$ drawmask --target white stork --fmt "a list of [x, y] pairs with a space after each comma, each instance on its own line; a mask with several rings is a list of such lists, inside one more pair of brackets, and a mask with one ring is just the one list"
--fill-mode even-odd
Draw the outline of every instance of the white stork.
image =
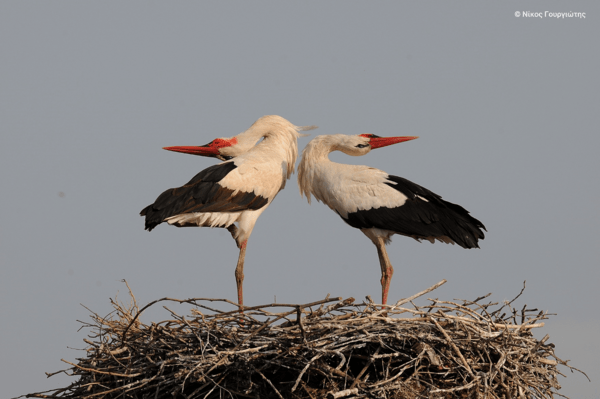
[[484, 238], [484, 225], [461, 206], [445, 201], [438, 195], [408, 180], [371, 167], [341, 164], [330, 161], [327, 155], [334, 151], [341, 151], [348, 155], [357, 156], [365, 155], [373, 149], [415, 139], [418, 137], [381, 137], [371, 134], [349, 135], [336, 135], [318, 136], [309, 142], [303, 151], [298, 170], [298, 182], [301, 196], [305, 195], [310, 203], [311, 195], [331, 208], [350, 226], [360, 229], [376, 246], [381, 267], [382, 303], [386, 304], [393, 269], [384, 246], [391, 241], [391, 235], [398, 234], [414, 238], [418, 241], [424, 239], [433, 243], [436, 239], [442, 242], [456, 244], [464, 248], [478, 248], [478, 240]]
[[[260, 214], [265, 210], [285, 184], [294, 170], [298, 153], [297, 138], [303, 135], [297, 131], [314, 129], [316, 126], [296, 126], [280, 116], [272, 115], [259, 118], [248, 130], [232, 138], [216, 139], [204, 146], [166, 147], [168, 150], [204, 156], [213, 156], [226, 161], [203, 170], [181, 187], [166, 190], [153, 203], [142, 210], [139, 215], [145, 216], [145, 229], [150, 231], [162, 222], [181, 227], [192, 226], [228, 228], [240, 249], [237, 266], [235, 272], [239, 304], [243, 306], [243, 268], [247, 241]], [[259, 144], [255, 145], [260, 138], [264, 138]]]

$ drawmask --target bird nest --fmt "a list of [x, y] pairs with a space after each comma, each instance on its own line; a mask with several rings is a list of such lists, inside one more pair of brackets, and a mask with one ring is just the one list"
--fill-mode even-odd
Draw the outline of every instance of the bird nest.
[[[513, 301], [501, 303], [482, 302], [489, 294], [472, 301], [428, 299], [428, 305], [418, 306], [412, 301], [443, 284], [444, 280], [430, 288], [391, 306], [376, 305], [368, 296], [366, 302], [356, 303], [354, 299], [328, 298], [308, 304], [270, 304], [229, 311], [216, 310], [210, 302], [233, 303], [226, 300], [199, 298], [183, 300], [162, 298], [139, 309], [130, 289], [132, 301], [128, 306], [111, 299], [114, 310], [107, 318], [91, 312], [92, 323], [83, 323], [89, 330], [87, 353], [75, 363], [65, 361], [72, 367], [48, 375], [63, 372], [79, 378], [67, 387], [25, 396], [41, 398], [95, 398], [100, 399], [135, 398], [390, 398], [553, 398], [560, 386], [557, 380], [559, 365], [576, 370], [557, 357], [547, 335], [539, 340], [533, 336], [532, 329], [543, 326], [549, 314], [533, 309], [512, 307]], [[192, 303], [191, 316], [182, 316], [164, 306], [171, 313], [168, 320], [143, 324], [139, 317], [144, 310], [159, 302]]]

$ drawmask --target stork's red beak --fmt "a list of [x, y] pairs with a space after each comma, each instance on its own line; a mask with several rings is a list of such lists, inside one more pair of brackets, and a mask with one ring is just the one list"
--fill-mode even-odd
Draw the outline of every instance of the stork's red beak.
[[380, 148], [383, 147], [402, 142], [413, 140], [418, 138], [418, 136], [413, 136], [391, 137], [380, 137], [373, 134], [362, 134], [359, 136], [365, 137], [370, 139], [369, 143], [372, 149]]
[[219, 149], [225, 147], [231, 146], [237, 144], [237, 140], [235, 137], [230, 139], [216, 139], [205, 145], [201, 146], [181, 146], [163, 147], [163, 149], [171, 151], [190, 154], [202, 156], [213, 157], [218, 157], [220, 154]]

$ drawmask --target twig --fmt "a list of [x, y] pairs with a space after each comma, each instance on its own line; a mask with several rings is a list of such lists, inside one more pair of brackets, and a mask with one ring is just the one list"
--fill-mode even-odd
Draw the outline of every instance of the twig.
[[[475, 376], [472, 371], [466, 360], [459, 349], [458, 348], [454, 343], [448, 334], [433, 317], [430, 317], [430, 319], [442, 333], [446, 339], [447, 342], [452, 348], [459, 357], [461, 360], [464, 366], [472, 377], [476, 377]], [[444, 318], [445, 316], [440, 310], [439, 313], [441, 313]]]

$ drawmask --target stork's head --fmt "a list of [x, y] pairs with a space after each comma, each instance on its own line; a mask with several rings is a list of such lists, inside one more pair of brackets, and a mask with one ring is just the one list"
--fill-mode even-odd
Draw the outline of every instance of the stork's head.
[[211, 157], [215, 157], [223, 161], [229, 160], [245, 153], [254, 147], [259, 140], [278, 130], [287, 130], [293, 132], [294, 142], [298, 136], [303, 136], [297, 132], [302, 131], [315, 129], [317, 126], [295, 126], [285, 119], [276, 115], [268, 115], [260, 118], [247, 130], [233, 137], [227, 138], [218, 138], [205, 145], [199, 146], [184, 146], [162, 147], [166, 150], [203, 156]]
[[217, 138], [207, 144], [200, 146], [182, 146], [164, 147], [164, 149], [171, 151], [216, 158], [217, 158], [223, 161], [229, 160], [246, 152], [255, 144], [255, 140], [251, 143], [246, 140], [239, 140], [235, 137], [230, 138]]
[[352, 156], [358, 156], [365, 155], [373, 149], [380, 148], [394, 144], [419, 138], [415, 136], [387, 137], [382, 137], [372, 134], [361, 134], [359, 135], [354, 135], [350, 136], [342, 135], [333, 135], [338, 139], [333, 149], [334, 150], [338, 150]]

